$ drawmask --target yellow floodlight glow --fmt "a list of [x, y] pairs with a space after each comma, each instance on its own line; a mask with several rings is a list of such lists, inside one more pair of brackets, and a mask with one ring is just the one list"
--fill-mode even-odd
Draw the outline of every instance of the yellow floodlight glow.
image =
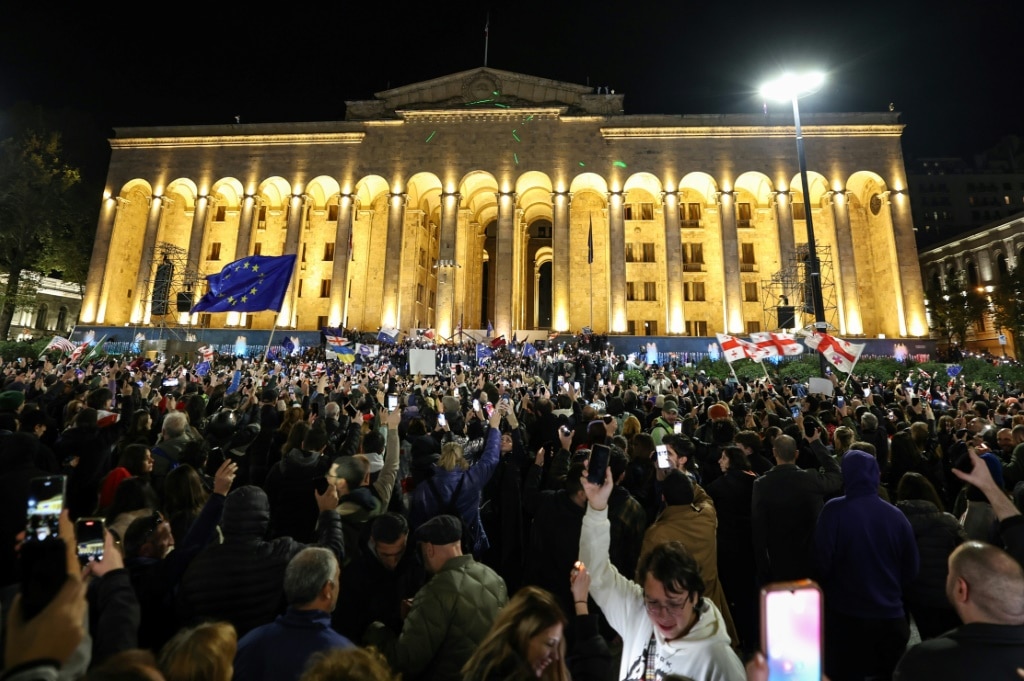
[[760, 93], [763, 98], [778, 101], [791, 101], [805, 95], [815, 93], [825, 82], [825, 73], [817, 70], [804, 73], [798, 73], [787, 72], [775, 79], [764, 84], [760, 89]]

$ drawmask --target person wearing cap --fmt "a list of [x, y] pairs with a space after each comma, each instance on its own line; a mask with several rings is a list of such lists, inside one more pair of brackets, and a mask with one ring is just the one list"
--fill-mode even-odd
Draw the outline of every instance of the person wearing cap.
[[676, 401], [664, 400], [661, 410], [661, 415], [654, 419], [650, 431], [652, 437], [657, 445], [661, 444], [665, 436], [674, 432], [675, 424], [679, 419], [679, 409]]
[[462, 553], [462, 521], [453, 515], [438, 515], [422, 524], [414, 534], [426, 570], [434, 576], [416, 593], [400, 635], [378, 622], [371, 624], [364, 636], [364, 644], [376, 646], [385, 656], [395, 671], [401, 673], [403, 680], [462, 681], [461, 669], [487, 634], [499, 612], [508, 602], [507, 587], [501, 576], [487, 566]]

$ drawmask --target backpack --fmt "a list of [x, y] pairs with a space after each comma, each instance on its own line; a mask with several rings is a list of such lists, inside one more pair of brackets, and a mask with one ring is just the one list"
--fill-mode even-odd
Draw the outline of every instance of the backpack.
[[462, 527], [462, 537], [461, 542], [463, 555], [472, 555], [475, 544], [475, 528], [471, 528], [462, 516], [456, 503], [466, 476], [462, 475], [451, 496], [447, 502], [442, 499], [434, 477], [428, 478], [426, 482], [438, 505], [438, 515], [452, 515], [460, 520]]

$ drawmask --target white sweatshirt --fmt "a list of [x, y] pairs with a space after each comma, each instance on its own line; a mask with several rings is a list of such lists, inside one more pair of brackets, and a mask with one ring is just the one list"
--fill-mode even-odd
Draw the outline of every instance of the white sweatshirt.
[[685, 637], [667, 642], [655, 629], [644, 606], [642, 587], [621, 575], [609, 560], [610, 526], [606, 510], [596, 511], [588, 505], [582, 524], [579, 557], [587, 567], [591, 578], [591, 594], [610, 624], [623, 639], [623, 646], [619, 676], [624, 681], [643, 679], [647, 647], [653, 632], [658, 649], [656, 678], [660, 679], [670, 674], [676, 674], [697, 681], [745, 681], [746, 677], [743, 665], [731, 646], [722, 615], [715, 605], [705, 598], [706, 609]]

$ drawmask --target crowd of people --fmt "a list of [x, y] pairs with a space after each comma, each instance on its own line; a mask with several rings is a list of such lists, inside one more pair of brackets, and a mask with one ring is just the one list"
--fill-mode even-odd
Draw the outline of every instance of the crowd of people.
[[[201, 372], [190, 358], [107, 357], [81, 365], [57, 358], [5, 362], [0, 371], [0, 604], [5, 610], [3, 679], [327, 680], [340, 679], [471, 681], [537, 678], [559, 681], [768, 679], [770, 665], [788, 663], [761, 650], [761, 590], [768, 585], [813, 580], [823, 595], [821, 665], [830, 680], [1024, 678], [1024, 422], [1019, 385], [995, 393], [960, 379], [940, 382], [915, 370], [889, 377], [832, 378], [829, 395], [790, 379], [720, 380], [675, 362], [661, 365], [583, 345], [554, 347], [528, 357], [502, 349], [480, 363], [472, 346], [444, 348], [433, 374], [409, 373], [405, 344], [345, 364], [317, 349], [275, 361], [216, 356]], [[39, 581], [26, 568], [26, 512], [34, 479], [57, 475], [65, 489], [58, 572], [63, 584], [38, 612], [27, 610], [25, 585]], [[80, 558], [75, 521], [102, 519], [104, 550]]]

